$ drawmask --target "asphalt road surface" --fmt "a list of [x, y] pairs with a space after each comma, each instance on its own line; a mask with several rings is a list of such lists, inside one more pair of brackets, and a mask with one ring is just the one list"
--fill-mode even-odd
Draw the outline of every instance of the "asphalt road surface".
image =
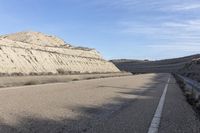
[[187, 102], [181, 90], [176, 83], [173, 77], [168, 74], [142, 74], [144, 75], [139, 75], [89, 80], [79, 81], [75, 81], [67, 83], [60, 83], [41, 85], [19, 87], [3, 88], [0, 89], [0, 133], [80, 133], [157, 133], [200, 133], [200, 122], [199, 117]]

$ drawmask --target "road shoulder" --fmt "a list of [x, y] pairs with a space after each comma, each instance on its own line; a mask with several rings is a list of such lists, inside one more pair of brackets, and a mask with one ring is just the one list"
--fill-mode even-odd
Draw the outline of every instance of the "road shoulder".
[[159, 133], [199, 133], [200, 131], [200, 121], [197, 115], [190, 105], [187, 103], [186, 99], [183, 94], [183, 93], [179, 87], [176, 83], [175, 79], [172, 77], [168, 87], [168, 89], [167, 93], [164, 107], [161, 120], [161, 124], [159, 129]]

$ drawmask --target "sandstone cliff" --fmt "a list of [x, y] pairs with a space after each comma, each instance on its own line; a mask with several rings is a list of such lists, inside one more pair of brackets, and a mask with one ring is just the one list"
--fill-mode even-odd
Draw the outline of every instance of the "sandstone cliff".
[[7, 74], [16, 73], [22, 73], [26, 74], [35, 73], [58, 73], [58, 69], [67, 72], [93, 73], [119, 72], [119, 69], [115, 67], [112, 63], [102, 59], [101, 55], [95, 50], [93, 49], [78, 47], [74, 47], [66, 43], [61, 39], [54, 36], [51, 36], [36, 32], [21, 32], [15, 34], [0, 36], [0, 73], [9, 73]]

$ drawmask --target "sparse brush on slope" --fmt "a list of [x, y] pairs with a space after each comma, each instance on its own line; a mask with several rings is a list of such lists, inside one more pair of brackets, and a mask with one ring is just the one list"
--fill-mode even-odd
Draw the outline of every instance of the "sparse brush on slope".
[[79, 47], [74, 47], [68, 44], [61, 39], [54, 36], [46, 35], [42, 33], [38, 32], [21, 32], [17, 33], [8, 35], [0, 36], [0, 61], [1, 59], [0, 67], [0, 71], [1, 75], [5, 75], [4, 73], [12, 74], [13, 76], [28, 75], [39, 75], [44, 74], [42, 75], [51, 74], [68, 74], [91, 73], [103, 73], [116, 72], [120, 72], [116, 66], [110, 62], [103, 59], [99, 52], [94, 49]]

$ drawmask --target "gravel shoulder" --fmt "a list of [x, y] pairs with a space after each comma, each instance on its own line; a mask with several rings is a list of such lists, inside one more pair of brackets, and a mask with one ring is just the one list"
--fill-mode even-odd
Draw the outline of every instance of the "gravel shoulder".
[[168, 89], [167, 93], [161, 121], [161, 125], [159, 131], [159, 133], [200, 133], [200, 122], [199, 117], [195, 111], [193, 110], [191, 105], [187, 102], [185, 97], [183, 93], [177, 84], [174, 78], [172, 76], [171, 79]]

